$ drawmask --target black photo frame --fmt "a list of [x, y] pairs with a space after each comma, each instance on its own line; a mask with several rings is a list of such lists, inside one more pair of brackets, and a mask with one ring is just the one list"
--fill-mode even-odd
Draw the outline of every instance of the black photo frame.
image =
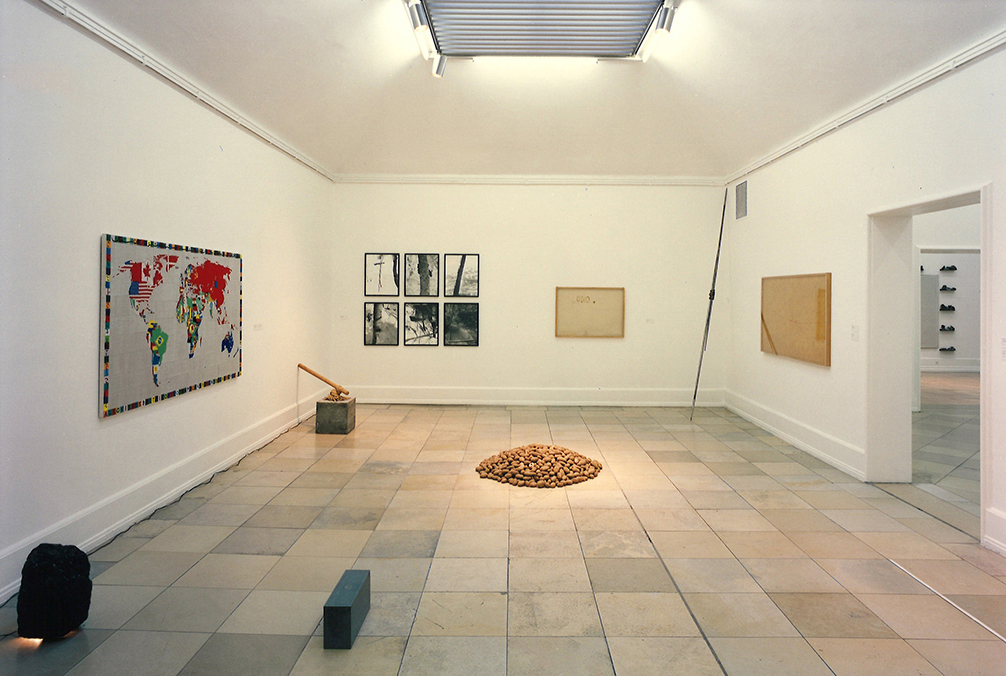
[[444, 254], [444, 297], [479, 297], [479, 292], [480, 259], [479, 254]]
[[406, 302], [404, 312], [403, 324], [404, 346], [439, 346], [439, 303], [414, 303]]
[[382, 345], [397, 346], [399, 342], [399, 302], [367, 302], [363, 304], [365, 309], [364, 320], [364, 345]]
[[405, 253], [405, 278], [404, 293], [405, 297], [439, 297], [440, 270], [440, 255], [436, 253]]
[[443, 332], [445, 346], [479, 346], [479, 303], [444, 303]]
[[369, 297], [380, 296], [398, 297], [400, 292], [400, 255], [396, 253], [365, 253], [365, 262], [364, 295]]

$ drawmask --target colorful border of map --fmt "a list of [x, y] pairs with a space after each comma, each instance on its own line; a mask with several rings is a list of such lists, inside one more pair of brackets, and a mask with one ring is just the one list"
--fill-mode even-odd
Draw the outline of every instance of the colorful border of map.
[[100, 417], [108, 417], [240, 376], [242, 368], [241, 331], [243, 262], [239, 254], [105, 234], [103, 238], [102, 292], [104, 297], [101, 346]]

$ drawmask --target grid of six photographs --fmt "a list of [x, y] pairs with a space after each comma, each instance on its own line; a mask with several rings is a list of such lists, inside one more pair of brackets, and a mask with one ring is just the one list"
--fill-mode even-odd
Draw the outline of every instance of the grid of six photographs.
[[[399, 297], [403, 290], [405, 298], [439, 298], [442, 294], [446, 298], [478, 298], [479, 292], [480, 254], [444, 254], [441, 270], [441, 255], [436, 253], [406, 253], [404, 257], [397, 253], [366, 253], [364, 264], [364, 290], [367, 297]], [[399, 345], [400, 335], [405, 346], [439, 346], [442, 334], [444, 346], [479, 346], [479, 304], [475, 302], [444, 302], [442, 320], [439, 302], [420, 301], [392, 302], [364, 302], [364, 345]]]

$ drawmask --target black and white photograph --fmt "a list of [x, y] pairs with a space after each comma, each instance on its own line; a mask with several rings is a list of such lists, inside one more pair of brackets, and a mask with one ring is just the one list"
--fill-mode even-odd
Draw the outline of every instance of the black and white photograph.
[[404, 334], [404, 344], [408, 346], [417, 345], [434, 346], [439, 345], [439, 303], [405, 303]]
[[365, 296], [398, 296], [400, 287], [400, 256], [396, 253], [366, 253], [365, 258]]
[[444, 303], [444, 346], [479, 346], [479, 303]]
[[440, 273], [439, 268], [440, 254], [424, 254], [406, 253], [405, 258], [405, 296], [414, 297], [439, 297], [439, 285]]
[[444, 296], [451, 297], [479, 297], [479, 254], [444, 254]]
[[369, 302], [365, 304], [364, 345], [391, 345], [395, 346], [399, 344], [399, 302]]

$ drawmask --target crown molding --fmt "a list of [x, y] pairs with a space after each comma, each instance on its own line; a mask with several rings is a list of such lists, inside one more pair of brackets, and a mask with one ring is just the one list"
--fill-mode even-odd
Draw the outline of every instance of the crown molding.
[[730, 184], [852, 122], [887, 105], [895, 100], [912, 93], [953, 71], [1001, 48], [1006, 42], [1006, 29], [982, 42], [931, 68], [873, 98], [758, 160], [725, 177], [724, 182]]
[[346, 174], [335, 176], [332, 180], [337, 183], [352, 184], [434, 184], [457, 185], [534, 185], [619, 186], [680, 186], [723, 187], [725, 184], [722, 179], [714, 177], [622, 176], [588, 175], [459, 175], [437, 174]]

